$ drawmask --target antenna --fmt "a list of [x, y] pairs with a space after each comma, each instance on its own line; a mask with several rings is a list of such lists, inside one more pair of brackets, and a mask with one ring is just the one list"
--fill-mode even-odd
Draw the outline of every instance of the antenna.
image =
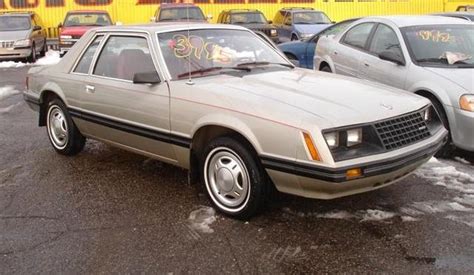
[[[191, 68], [191, 56], [192, 56], [191, 54], [188, 58], [188, 81], [185, 83], [188, 85], [194, 85], [194, 83], [192, 79]], [[190, 25], [189, 10], [189, 6], [187, 3], [186, 7], [187, 25], [188, 23], [187, 33], [187, 37], [188, 43], [191, 43], [190, 38]]]

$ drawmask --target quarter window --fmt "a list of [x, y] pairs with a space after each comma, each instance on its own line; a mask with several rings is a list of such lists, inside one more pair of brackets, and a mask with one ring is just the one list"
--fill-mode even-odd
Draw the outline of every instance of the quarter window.
[[347, 32], [344, 37], [343, 42], [345, 44], [359, 48], [364, 49], [371, 32], [374, 26], [374, 23], [364, 23], [354, 27]]
[[102, 34], [101, 36], [97, 36], [94, 40], [89, 46], [82, 56], [75, 69], [74, 72], [87, 74], [88, 73], [94, 56], [99, 45], [103, 38]]
[[391, 52], [400, 57], [402, 57], [402, 53], [400, 44], [397, 36], [393, 29], [383, 24], [379, 24], [376, 30], [372, 40], [371, 45], [369, 51], [379, 56], [383, 52]]
[[142, 37], [120, 36], [111, 36], [107, 41], [97, 61], [93, 74], [95, 75], [132, 81], [135, 74], [137, 73], [156, 72], [146, 38]]

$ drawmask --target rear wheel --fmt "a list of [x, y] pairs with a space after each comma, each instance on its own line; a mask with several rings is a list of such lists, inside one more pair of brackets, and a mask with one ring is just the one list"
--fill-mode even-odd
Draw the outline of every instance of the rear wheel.
[[45, 38], [42, 49], [40, 53], [40, 56], [43, 57], [45, 56], [48, 49], [47, 45], [47, 41]]
[[55, 150], [60, 154], [70, 156], [75, 155], [82, 151], [84, 147], [86, 139], [79, 131], [76, 127], [70, 116], [64, 103], [58, 99], [54, 99], [48, 103], [46, 120], [48, 137]]
[[270, 182], [264, 170], [252, 152], [244, 143], [233, 138], [227, 137], [222, 137], [211, 141], [204, 151], [201, 160], [201, 176], [207, 192], [213, 204], [220, 212], [233, 217], [241, 219], [246, 219], [251, 217], [257, 213], [262, 209], [266, 202], [270, 192]]
[[319, 70], [325, 72], [332, 73], [332, 71], [330, 67], [326, 65], [325, 65]]

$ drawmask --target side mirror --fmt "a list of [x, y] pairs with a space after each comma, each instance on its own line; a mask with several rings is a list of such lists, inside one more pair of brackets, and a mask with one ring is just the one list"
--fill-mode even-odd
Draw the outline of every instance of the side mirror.
[[161, 83], [161, 80], [157, 72], [147, 72], [143, 73], [136, 73], [133, 78], [133, 83], [136, 84], [150, 84], [152, 85]]
[[266, 21], [269, 23], [267, 24], [273, 24], [273, 21], [271, 20]]
[[206, 17], [207, 20], [212, 20], [213, 18], [212, 14], [208, 14]]
[[388, 51], [385, 51], [380, 54], [379, 53], [379, 58], [386, 61], [392, 62], [398, 65], [404, 66], [406, 65], [405, 60], [401, 57], [397, 55], [392, 52]]
[[61, 24], [60, 22], [58, 25], [58, 28], [62, 28], [63, 26], [62, 22]]
[[40, 26], [34, 26], [33, 29], [33, 31], [38, 31], [42, 30], [42, 27]]
[[150, 17], [150, 22], [156, 22], [156, 17], [152, 16], [154, 17]]
[[331, 21], [332, 24], [336, 24], [338, 22], [334, 21]]

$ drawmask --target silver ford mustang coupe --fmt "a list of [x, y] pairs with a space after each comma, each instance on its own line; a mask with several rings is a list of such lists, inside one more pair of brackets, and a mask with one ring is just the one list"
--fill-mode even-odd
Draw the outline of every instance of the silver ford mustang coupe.
[[87, 137], [188, 169], [192, 182], [201, 182], [216, 208], [227, 215], [243, 219], [256, 214], [265, 204], [273, 187], [282, 192], [318, 199], [331, 199], [377, 189], [398, 181], [427, 161], [444, 143], [448, 133], [428, 99], [399, 90], [346, 77], [295, 68], [285, 56], [249, 30], [238, 26], [176, 23], [141, 26], [106, 27], [89, 31], [56, 66], [30, 69], [24, 98], [33, 109], [39, 111], [39, 126], [46, 126], [48, 136], [55, 150], [62, 155], [75, 155], [83, 149]]

